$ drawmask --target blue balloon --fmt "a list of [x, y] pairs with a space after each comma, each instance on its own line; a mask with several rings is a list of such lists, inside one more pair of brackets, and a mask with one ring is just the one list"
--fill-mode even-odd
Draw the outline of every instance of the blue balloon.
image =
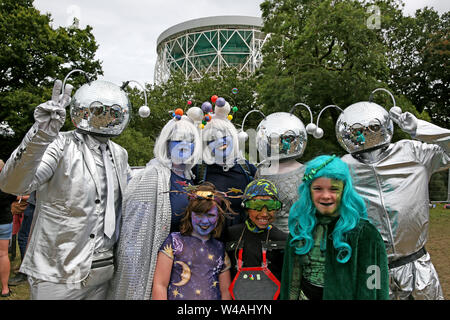
[[210, 102], [204, 102], [201, 107], [201, 108], [204, 113], [208, 113], [212, 111], [212, 106]]
[[226, 100], [224, 98], [220, 97], [216, 100], [216, 106], [221, 107], [225, 106]]

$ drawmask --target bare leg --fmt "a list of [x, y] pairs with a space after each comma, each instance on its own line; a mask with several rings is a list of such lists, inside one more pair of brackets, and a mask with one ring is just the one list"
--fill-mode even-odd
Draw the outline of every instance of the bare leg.
[[1, 294], [7, 294], [9, 291], [8, 282], [10, 271], [10, 263], [8, 255], [8, 248], [9, 240], [0, 240], [0, 281], [2, 289]]

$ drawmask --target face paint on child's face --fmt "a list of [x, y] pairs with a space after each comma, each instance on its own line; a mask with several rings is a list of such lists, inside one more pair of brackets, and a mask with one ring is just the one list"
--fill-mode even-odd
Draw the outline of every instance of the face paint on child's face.
[[326, 215], [330, 215], [336, 212], [339, 207], [343, 191], [344, 185], [344, 181], [327, 178], [316, 178], [312, 183], [310, 188], [311, 192], [311, 197], [314, 204], [317, 210], [322, 214]]
[[194, 231], [201, 236], [206, 236], [210, 234], [215, 228], [217, 224], [218, 220], [218, 210], [216, 206], [213, 206], [208, 212], [204, 213], [198, 213], [193, 211], [191, 215], [191, 220]]

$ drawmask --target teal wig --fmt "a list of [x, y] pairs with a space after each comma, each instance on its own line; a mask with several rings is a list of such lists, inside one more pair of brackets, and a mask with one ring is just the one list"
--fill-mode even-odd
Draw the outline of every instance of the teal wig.
[[333, 244], [334, 248], [338, 250], [337, 261], [341, 263], [345, 263], [350, 259], [352, 252], [350, 245], [345, 242], [345, 233], [355, 228], [361, 218], [367, 219], [367, 212], [365, 203], [362, 197], [357, 193], [353, 187], [352, 180], [348, 166], [338, 157], [326, 155], [322, 155], [315, 158], [307, 163], [303, 182], [298, 188], [299, 198], [290, 209], [289, 220], [289, 230], [293, 238], [290, 242], [292, 246], [297, 241], [302, 241], [303, 245], [295, 248], [296, 254], [303, 255], [308, 253], [312, 248], [314, 244], [313, 231], [317, 223], [316, 213], [316, 209], [312, 200], [310, 189], [312, 182], [316, 179], [321, 177], [344, 181], [344, 189], [341, 198], [340, 204], [337, 209], [339, 213], [339, 218], [332, 233]]

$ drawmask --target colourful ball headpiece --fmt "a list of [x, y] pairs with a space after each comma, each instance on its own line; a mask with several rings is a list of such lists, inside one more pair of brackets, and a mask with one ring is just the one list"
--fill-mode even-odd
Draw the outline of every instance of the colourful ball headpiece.
[[[231, 110], [235, 114], [238, 110], [237, 106], [231, 107], [227, 100], [222, 97], [218, 97], [216, 94], [210, 97], [211, 102], [207, 101], [203, 102], [201, 109], [204, 114], [203, 118], [199, 126], [200, 129], [203, 129], [207, 123], [211, 121], [214, 118], [226, 120], [232, 121], [234, 115], [230, 114]], [[232, 89], [233, 95], [238, 93], [237, 87]], [[214, 109], [212, 104], [215, 104]]]

